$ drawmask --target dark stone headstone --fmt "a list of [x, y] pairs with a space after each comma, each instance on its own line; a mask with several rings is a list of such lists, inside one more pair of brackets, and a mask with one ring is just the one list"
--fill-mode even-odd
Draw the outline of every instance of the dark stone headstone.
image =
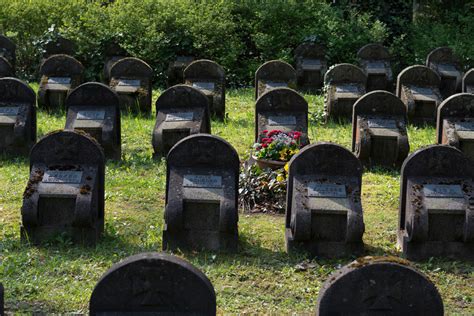
[[473, 190], [474, 170], [474, 165], [470, 159], [459, 150], [451, 146], [437, 145], [432, 145], [414, 152], [404, 162], [401, 172], [400, 208], [399, 217], [398, 242], [405, 257], [414, 260], [423, 260], [435, 256], [474, 259], [474, 240], [473, 209], [472, 205], [474, 198]]
[[426, 60], [426, 65], [438, 73], [441, 79], [440, 86], [440, 92], [444, 99], [458, 92], [461, 92], [462, 78], [463, 77], [462, 68], [458, 59], [454, 54], [451, 48], [447, 47], [439, 47], [430, 52]]
[[367, 77], [362, 69], [354, 65], [345, 63], [332, 66], [326, 73], [324, 79], [327, 91], [325, 98], [326, 116], [329, 118], [350, 120], [352, 116], [353, 106], [356, 101], [366, 92], [366, 85]]
[[315, 91], [321, 89], [323, 85], [324, 75], [327, 70], [326, 49], [323, 45], [311, 42], [304, 42], [297, 47], [294, 53], [295, 57], [297, 80], [298, 88], [304, 91]]
[[206, 134], [197, 134], [185, 138], [177, 143], [170, 151], [167, 157], [167, 172], [165, 218], [165, 227], [163, 231], [163, 249], [203, 249], [215, 251], [237, 251], [238, 241], [238, 201], [239, 157], [234, 148], [227, 142], [221, 138]]
[[127, 57], [117, 61], [111, 66], [110, 73], [110, 80], [109, 85], [118, 94], [120, 101], [120, 108], [127, 110], [134, 112], [151, 113], [152, 91], [152, 82], [153, 70], [147, 63], [137, 58], [131, 57]]
[[287, 88], [296, 89], [297, 85], [297, 77], [296, 70], [289, 64], [283, 61], [279, 60], [273, 60], [264, 63], [259, 67], [255, 73], [255, 99], [258, 99], [261, 95], [270, 90], [277, 88], [285, 87]]
[[194, 57], [190, 56], [176, 56], [176, 59], [174, 61], [170, 62], [167, 72], [167, 87], [171, 87], [175, 85], [182, 84], [184, 83], [184, 70], [190, 63], [194, 61]]
[[424, 123], [435, 124], [437, 109], [442, 100], [441, 94], [439, 90], [440, 78], [436, 72], [429, 68], [422, 65], [416, 65], [404, 69], [398, 76], [397, 81], [397, 92], [396, 94], [402, 101], [406, 105], [408, 117], [411, 122], [417, 124]]
[[84, 67], [79, 61], [72, 57], [67, 55], [52, 55], [43, 62], [40, 68], [40, 80], [38, 92], [38, 106], [41, 108], [58, 109], [63, 107], [67, 94], [73, 89], [82, 83], [83, 77]]
[[11, 39], [3, 35], [0, 35], [0, 57], [4, 57], [10, 64], [13, 68], [14, 69], [15, 68], [16, 58], [16, 46]]
[[391, 66], [391, 58], [388, 49], [382, 45], [373, 43], [363, 46], [357, 53], [360, 65], [367, 75], [367, 86], [366, 84], [367, 91], [384, 90], [392, 91], [393, 78]]
[[364, 165], [369, 166], [380, 165], [388, 167], [400, 167], [409, 152], [409, 145], [406, 126], [407, 122], [406, 108], [402, 101], [392, 93], [378, 90], [366, 94], [357, 100], [353, 107], [352, 130], [352, 150]]
[[152, 140], [154, 151], [156, 156], [166, 156], [171, 148], [179, 141], [184, 138], [191, 135], [201, 133], [211, 133], [211, 128], [208, 99], [204, 93], [188, 85], [177, 85], [168, 89], [162, 93], [156, 102], [156, 121], [153, 133], [153, 140]]
[[76, 51], [76, 46], [74, 42], [61, 36], [60, 36], [55, 39], [48, 42], [44, 47], [44, 49], [43, 58], [47, 58], [53, 55], [63, 54], [65, 55], [74, 56]]
[[101, 236], [104, 226], [104, 196], [105, 160], [103, 152], [99, 144], [86, 133], [71, 131], [57, 131], [44, 136], [32, 149], [30, 155], [30, 177], [23, 196], [21, 236], [23, 240], [38, 244], [60, 235], [68, 235], [75, 243], [86, 244], [95, 244]]
[[462, 91], [468, 93], [474, 94], [474, 68], [472, 69], [471, 69], [464, 75], [462, 85]]
[[362, 238], [364, 227], [361, 199], [362, 166], [360, 162], [350, 151], [339, 145], [321, 142], [307, 146], [303, 149], [290, 160], [287, 187], [287, 200], [285, 232], [286, 250], [290, 253], [302, 250], [313, 256], [335, 257], [348, 256], [362, 252], [364, 248]]
[[114, 41], [110, 41], [105, 48], [105, 52], [104, 53], [106, 57], [104, 64], [103, 75], [103, 82], [108, 83], [109, 83], [110, 79], [110, 71], [112, 67], [113, 64], [119, 60], [129, 56], [129, 53], [118, 44]]
[[1, 282], [0, 284], [0, 316], [4, 316], [4, 288]]
[[442, 299], [435, 285], [424, 275], [409, 265], [409, 263], [399, 258], [393, 257], [364, 257], [356, 260], [333, 273], [326, 281], [320, 289], [316, 311], [316, 316], [343, 315], [404, 315], [408, 316], [425, 315], [440, 316], [444, 315], [444, 309]]
[[15, 72], [13, 67], [8, 60], [4, 57], [0, 56], [0, 78], [3, 77], [13, 77], [15, 76]]
[[209, 109], [211, 114], [216, 115], [216, 118], [223, 119], [225, 115], [225, 72], [223, 68], [213, 61], [201, 59], [192, 62], [184, 69], [184, 77], [185, 83], [199, 90], [205, 94], [209, 101]]
[[255, 108], [255, 140], [256, 142], [264, 130], [281, 130], [286, 132], [293, 131], [298, 131], [302, 133], [301, 142], [305, 145], [309, 143], [308, 134], [308, 104], [304, 98], [300, 94], [293, 90], [288, 88], [276, 88], [265, 93], [258, 98]]
[[31, 148], [36, 141], [36, 132], [37, 128], [36, 119], [36, 96], [34, 92], [29, 86], [18, 79], [6, 77], [0, 79], [0, 151], [16, 154], [28, 155]]
[[116, 160], [121, 160], [121, 126], [119, 102], [119, 98], [115, 92], [107, 86], [101, 83], [90, 82], [81, 85], [72, 91], [70, 93], [66, 99], [67, 116], [65, 129], [72, 130], [80, 130], [87, 133], [91, 136], [102, 146], [106, 158]]
[[143, 253], [129, 257], [114, 265], [104, 274], [95, 287], [92, 293], [89, 305], [90, 316], [99, 315], [212, 315], [216, 315], [216, 298], [213, 286], [207, 277], [198, 269], [186, 261], [175, 256], [159, 253]]

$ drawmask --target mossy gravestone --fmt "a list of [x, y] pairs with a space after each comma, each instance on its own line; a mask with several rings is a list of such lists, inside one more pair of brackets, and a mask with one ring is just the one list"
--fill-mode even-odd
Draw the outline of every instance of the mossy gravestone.
[[457, 57], [451, 48], [447, 47], [439, 47], [429, 53], [426, 60], [426, 65], [438, 73], [441, 79], [440, 86], [440, 91], [443, 97], [446, 98], [458, 92], [461, 92], [462, 78], [463, 76], [462, 67]]
[[1, 282], [0, 285], [0, 316], [3, 316], [4, 314], [4, 288]]
[[296, 89], [297, 85], [297, 75], [295, 69], [289, 64], [283, 61], [279, 60], [273, 60], [265, 63], [259, 67], [255, 73], [255, 99], [257, 99], [266, 92], [276, 88], [286, 87], [287, 88]]
[[392, 91], [393, 76], [391, 66], [391, 58], [388, 49], [382, 45], [374, 43], [363, 46], [357, 53], [360, 65], [367, 75], [367, 91], [382, 90]]
[[295, 49], [294, 55], [296, 67], [297, 81], [298, 89], [305, 91], [315, 91], [321, 89], [323, 85], [324, 74], [327, 70], [326, 49], [323, 45], [312, 42], [304, 42]]
[[471, 69], [464, 75], [462, 85], [462, 91], [468, 93], [474, 94], [474, 69]]

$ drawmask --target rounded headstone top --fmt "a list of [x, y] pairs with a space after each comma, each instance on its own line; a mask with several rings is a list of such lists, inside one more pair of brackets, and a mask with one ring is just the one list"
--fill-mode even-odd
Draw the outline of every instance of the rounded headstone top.
[[44, 48], [44, 57], [47, 57], [52, 55], [61, 54], [71, 55], [71, 56], [75, 54], [76, 47], [74, 42], [61, 36], [60, 36], [54, 40], [47, 43]]
[[110, 57], [108, 58], [115, 56], [129, 56], [129, 53], [116, 42], [112, 40], [107, 43], [105, 49], [105, 56]]
[[110, 70], [110, 76], [115, 78], [126, 77], [141, 77], [148, 78], [153, 75], [153, 71], [151, 67], [144, 61], [138, 58], [132, 57], [126, 57], [121, 59], [120, 59], [113, 64]]
[[453, 50], [449, 47], [438, 47], [431, 51], [428, 55], [426, 61], [426, 66], [430, 66], [431, 62], [436, 64], [441, 63], [458, 64], [459, 62], [458, 58], [455, 56]]
[[466, 72], [463, 78], [463, 91], [466, 92], [467, 86], [468, 85], [474, 85], [474, 68], [473, 68]]
[[295, 81], [297, 76], [296, 71], [290, 64], [284, 61], [280, 60], [272, 60], [266, 62], [260, 66], [257, 70], [255, 74], [257, 80], [263, 79], [264, 80], [276, 80], [291, 81]]
[[40, 69], [40, 74], [50, 76], [65, 76], [81, 75], [84, 70], [83, 66], [78, 60], [71, 56], [63, 54], [58, 54], [56, 55], [52, 55], [42, 62]]
[[96, 82], [89, 82], [80, 85], [71, 91], [66, 98], [65, 103], [66, 107], [73, 106], [112, 106], [116, 108], [118, 112], [119, 106], [119, 98], [116, 92], [112, 90], [109, 86]]
[[357, 54], [358, 58], [362, 60], [388, 60], [391, 58], [388, 49], [384, 46], [380, 44], [376, 43], [372, 43], [366, 45], [359, 49], [358, 53]]
[[334, 84], [346, 82], [349, 83], [357, 83], [365, 85], [367, 80], [367, 76], [361, 68], [352, 64], [346, 63], [340, 63], [342, 64], [337, 64], [329, 68], [324, 77], [324, 82], [327, 86], [327, 84]]
[[474, 94], [466, 93], [461, 93], [450, 96], [446, 99], [440, 104], [438, 108], [437, 123], [437, 135], [438, 143], [440, 143], [442, 139], [442, 134], [443, 120], [448, 117], [465, 118], [474, 118]]
[[8, 52], [13, 55], [16, 49], [16, 45], [15, 44], [11, 39], [6, 36], [2, 35], [0, 35], [0, 51], [3, 50], [7, 51]]
[[325, 59], [326, 49], [327, 48], [323, 45], [318, 43], [312, 42], [303, 42], [295, 49], [294, 54], [296, 58], [306, 58], [321, 59]]
[[32, 88], [22, 81], [16, 78], [10, 77], [0, 78], [0, 102], [4, 102], [6, 103], [10, 102], [15, 103], [26, 103], [30, 104], [34, 106], [36, 103], [36, 95]]
[[156, 112], [162, 109], [172, 108], [201, 107], [208, 108], [208, 100], [205, 94], [199, 90], [189, 85], [180, 84], [171, 87], [164, 91], [158, 98], [156, 102]]
[[185, 79], [202, 78], [218, 80], [224, 80], [225, 76], [225, 72], [222, 66], [211, 60], [204, 59], [200, 59], [192, 62], [185, 68], [183, 73]]
[[378, 90], [367, 93], [361, 97], [355, 102], [353, 111], [355, 115], [363, 114], [386, 115], [406, 115], [406, 107], [402, 101], [398, 97], [392, 93], [382, 90]]
[[216, 315], [216, 300], [214, 288], [209, 280], [202, 272], [186, 261], [175, 256], [162, 253], [141, 253], [127, 258], [111, 267], [101, 278], [94, 289], [90, 301], [90, 315], [96, 315], [102, 313], [150, 313], [207, 315]]
[[300, 111], [308, 111], [308, 104], [304, 97], [297, 92], [292, 89], [283, 87], [273, 89], [266, 92], [259, 97], [256, 102], [256, 111], [259, 112], [263, 111], [284, 110], [289, 110], [297, 112]]
[[416, 65], [405, 68], [398, 76], [397, 81], [397, 92], [400, 88], [400, 85], [419, 85], [426, 86], [439, 87], [441, 79], [439, 75], [435, 71], [428, 67], [423, 65]]
[[394, 257], [365, 257], [356, 260], [333, 273], [323, 285], [319, 293], [316, 314], [320, 316], [333, 315], [444, 315], [444, 309], [441, 297], [435, 285], [424, 275], [409, 265], [407, 261]]

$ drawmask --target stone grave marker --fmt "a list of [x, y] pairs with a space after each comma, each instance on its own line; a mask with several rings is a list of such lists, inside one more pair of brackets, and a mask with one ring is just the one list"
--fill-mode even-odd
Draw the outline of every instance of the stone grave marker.
[[290, 253], [303, 250], [312, 256], [331, 257], [349, 256], [362, 252], [364, 247], [362, 240], [364, 229], [363, 214], [361, 200], [362, 166], [359, 160], [348, 150], [341, 146], [331, 143], [320, 142], [306, 146], [290, 160], [287, 187], [287, 198], [285, 232], [286, 250]]
[[79, 61], [72, 57], [67, 55], [52, 55], [43, 62], [40, 68], [40, 80], [38, 92], [38, 104], [39, 108], [56, 109], [62, 108], [67, 95], [70, 91], [82, 83], [83, 77], [84, 67]]
[[407, 108], [408, 119], [413, 123], [418, 124], [426, 123], [435, 124], [437, 109], [442, 100], [441, 94], [439, 90], [440, 78], [436, 72], [426, 66], [416, 65], [405, 69], [398, 75], [397, 82], [397, 90], [396, 95], [400, 98]]
[[53, 55], [63, 54], [65, 55], [74, 56], [76, 51], [76, 46], [74, 42], [68, 39], [61, 36], [58, 36], [57, 38], [50, 41], [45, 44], [44, 47], [43, 58], [45, 59]]
[[196, 59], [192, 56], [180, 55], [175, 57], [177, 58], [170, 62], [168, 67], [167, 74], [167, 87], [171, 87], [175, 85], [182, 84], [184, 83], [184, 70], [189, 64]]
[[191, 62], [185, 69], [183, 74], [184, 76], [185, 83], [201, 91], [207, 96], [209, 104], [209, 109], [211, 114], [216, 115], [216, 118], [223, 119], [225, 115], [225, 72], [223, 68], [213, 61], [202, 59]]
[[304, 42], [295, 49], [294, 56], [296, 65], [297, 83], [299, 89], [306, 91], [315, 91], [321, 89], [323, 85], [324, 74], [327, 70], [326, 51], [326, 47], [320, 44], [312, 42]]
[[186, 137], [177, 143], [170, 151], [167, 157], [167, 172], [165, 218], [165, 226], [163, 230], [163, 249], [186, 249], [236, 252], [238, 244], [238, 201], [239, 161], [238, 154], [230, 144], [221, 138], [206, 134], [199, 134]]
[[412, 260], [424, 260], [430, 257], [446, 257], [460, 259], [474, 259], [474, 227], [471, 220], [473, 216], [473, 192], [474, 166], [471, 160], [459, 150], [451, 146], [437, 145], [432, 145], [415, 152], [408, 157], [402, 166], [401, 177], [400, 203], [398, 237], [398, 244], [401, 248], [403, 255]]
[[73, 242], [81, 244], [92, 245], [98, 241], [103, 232], [104, 226], [104, 180], [105, 176], [104, 155], [100, 145], [86, 133], [71, 131], [55, 131], [42, 138], [32, 149], [30, 155], [30, 177], [23, 195], [21, 236], [22, 240], [37, 244], [63, 234], [69, 236]]
[[113, 40], [106, 44], [104, 55], [105, 54], [106, 58], [104, 64], [103, 75], [103, 82], [108, 83], [110, 82], [110, 71], [114, 63], [123, 58], [129, 57], [129, 53], [119, 45], [116, 41]]
[[278, 88], [286, 87], [287, 88], [296, 89], [297, 85], [297, 77], [296, 70], [289, 64], [283, 61], [279, 60], [272, 60], [265, 63], [259, 67], [255, 73], [255, 99], [257, 99], [266, 92], [273, 89]]
[[360, 65], [367, 75], [367, 86], [366, 84], [367, 91], [382, 90], [392, 91], [393, 77], [391, 66], [391, 57], [387, 48], [380, 44], [373, 43], [363, 46], [357, 53]]
[[14, 42], [9, 38], [5, 36], [0, 34], [0, 57], [2, 57], [6, 59], [12, 67], [14, 69], [15, 69], [16, 57], [16, 46]]
[[15, 76], [15, 72], [13, 67], [8, 60], [4, 57], [0, 56], [0, 78], [5, 77], [13, 77]]
[[66, 102], [67, 115], [65, 129], [70, 130], [80, 130], [87, 133], [91, 136], [102, 146], [106, 159], [121, 160], [121, 124], [119, 102], [119, 98], [115, 92], [107, 86], [103, 84], [94, 82], [90, 82], [81, 85], [72, 91], [67, 97]]
[[255, 108], [255, 141], [259, 141], [259, 136], [265, 130], [281, 130], [286, 132], [293, 131], [298, 131], [302, 133], [301, 142], [305, 145], [309, 143], [308, 132], [308, 104], [304, 98], [300, 94], [293, 90], [288, 88], [276, 88], [265, 93], [257, 100]]
[[343, 64], [338, 64], [333, 66], [326, 72], [324, 80], [327, 90], [325, 98], [326, 116], [329, 118], [349, 120], [352, 116], [353, 106], [356, 101], [364, 94], [365, 94], [367, 77], [362, 69], [354, 65], [345, 63]]
[[4, 288], [1, 282], [0, 284], [0, 316], [4, 316]]
[[474, 94], [474, 68], [472, 69], [471, 69], [464, 75], [462, 83], [462, 91], [468, 93]]
[[216, 298], [213, 286], [205, 274], [186, 261], [175, 256], [162, 253], [142, 253], [127, 258], [111, 267], [101, 278], [95, 287], [90, 298], [89, 309], [90, 315], [121, 315], [125, 314], [144, 315], [216, 315]]
[[0, 78], [0, 151], [18, 155], [28, 155], [31, 148], [36, 141], [36, 132], [37, 128], [36, 119], [36, 96], [34, 92], [29, 86], [18, 79], [9, 77], [5, 78]]
[[161, 94], [156, 103], [156, 121], [152, 140], [155, 156], [166, 156], [171, 148], [180, 140], [190, 135], [201, 133], [211, 133], [211, 126], [208, 102], [206, 95], [197, 89], [187, 85], [177, 85], [168, 89]]
[[380, 165], [388, 167], [400, 167], [407, 156], [409, 152], [409, 145], [406, 126], [407, 122], [406, 107], [400, 99], [390, 92], [378, 90], [366, 94], [357, 100], [353, 107], [352, 130], [352, 150], [365, 166], [369, 166]]
[[396, 257], [364, 257], [356, 260], [331, 274], [321, 288], [318, 297], [316, 312], [317, 316], [338, 315], [425, 315], [440, 316], [444, 315], [444, 309], [442, 299], [435, 285], [424, 275], [411, 266], [408, 262]]
[[458, 92], [461, 92], [462, 78], [463, 76], [462, 67], [459, 60], [450, 47], [438, 47], [429, 53], [426, 60], [426, 66], [427, 66], [437, 72], [441, 79], [440, 86], [440, 91], [443, 98], [446, 98]]

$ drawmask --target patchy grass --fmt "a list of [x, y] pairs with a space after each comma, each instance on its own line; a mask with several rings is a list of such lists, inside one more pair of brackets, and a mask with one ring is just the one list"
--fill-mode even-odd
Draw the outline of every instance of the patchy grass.
[[[29, 312], [38, 311], [61, 313], [87, 312], [91, 291], [102, 274], [114, 263], [130, 255], [148, 251], [161, 251], [165, 181], [165, 162], [152, 160], [151, 134], [155, 119], [124, 115], [122, 121], [123, 161], [106, 165], [106, 230], [104, 238], [95, 248], [85, 248], [71, 245], [68, 241], [59, 239], [52, 245], [36, 247], [21, 243], [19, 233], [22, 196], [28, 177], [28, 160], [3, 157], [0, 161], [0, 277], [6, 288], [6, 307], [8, 312]], [[313, 259], [311, 267], [303, 271], [296, 266], [307, 258], [302, 255], [289, 257], [284, 250], [284, 219], [282, 215], [253, 215], [241, 214], [239, 224], [240, 252], [235, 255], [211, 253], [177, 253], [202, 270], [216, 287], [218, 311], [228, 313], [309, 313], [314, 311], [319, 288], [331, 272], [354, 259], [350, 258], [334, 260]], [[369, 255], [399, 254], [396, 248], [396, 233], [398, 212], [399, 172], [379, 170], [364, 173], [362, 199], [366, 229], [364, 240]], [[433, 280], [442, 294], [447, 314], [474, 314], [473, 301], [474, 265], [470, 263], [438, 259], [415, 265]], [[228, 118], [224, 122], [212, 121], [212, 132], [228, 140], [237, 150], [241, 159], [247, 158], [254, 134], [253, 90], [229, 90], [227, 97]], [[310, 136], [312, 141], [333, 141], [349, 148], [351, 143], [351, 125], [311, 123]], [[411, 151], [435, 141], [435, 130], [431, 128], [417, 128], [409, 127]], [[54, 115], [39, 111], [39, 136], [65, 125], [65, 113]], [[306, 96], [312, 113], [321, 113], [323, 105], [322, 96]]]

